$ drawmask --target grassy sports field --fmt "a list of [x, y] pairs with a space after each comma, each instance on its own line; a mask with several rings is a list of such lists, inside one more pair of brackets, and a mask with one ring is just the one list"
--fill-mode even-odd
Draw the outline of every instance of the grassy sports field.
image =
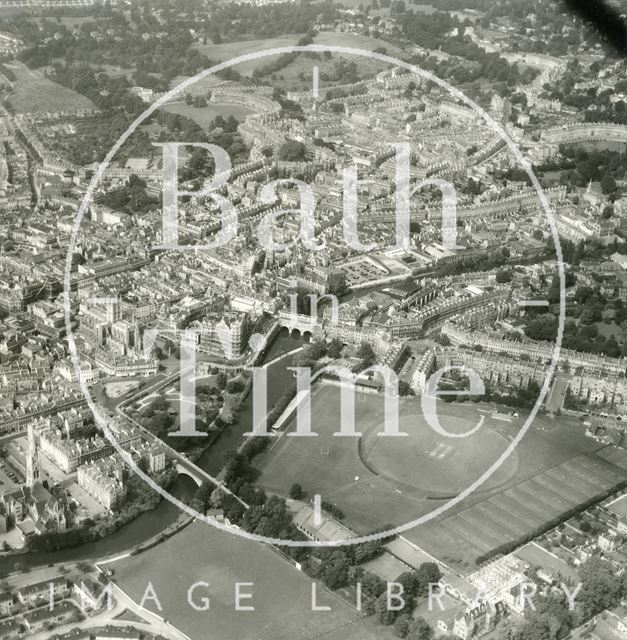
[[[191, 638], [214, 638], [222, 640], [292, 640], [296, 638], [318, 638], [322, 640], [390, 640], [394, 637], [389, 628], [376, 627], [345, 602], [319, 585], [317, 590], [318, 604], [331, 607], [331, 611], [311, 612], [311, 580], [282, 557], [264, 545], [235, 537], [231, 534], [217, 530], [202, 522], [195, 522], [178, 534], [150, 550], [111, 565], [115, 570], [115, 581], [137, 602], [141, 601], [148, 582], [152, 583], [164, 611], [159, 612], [153, 600], [147, 600], [146, 607], [162, 616]], [[210, 598], [210, 610], [197, 612], [187, 604], [187, 589], [199, 580], [210, 584], [207, 588], [198, 587], [194, 593], [194, 601], [198, 603], [203, 596]], [[253, 592], [253, 600], [241, 600], [242, 605], [255, 607], [255, 611], [244, 612], [235, 610], [235, 582], [251, 582], [254, 587], [243, 587], [242, 592]]]
[[[405, 399], [401, 407], [400, 427], [411, 435], [404, 438], [387, 438], [376, 435], [382, 430], [383, 399], [376, 395], [358, 393], [356, 425], [364, 435], [359, 450], [357, 439], [332, 437], [339, 428], [339, 389], [331, 385], [319, 385], [314, 391], [312, 402], [313, 429], [321, 434], [316, 438], [281, 438], [255, 463], [261, 470], [260, 482], [267, 489], [285, 494], [293, 482], [299, 482], [310, 496], [316, 493], [345, 511], [347, 523], [363, 534], [381, 525], [406, 523], [432, 510], [473, 482], [500, 454], [522, 426], [524, 418], [492, 413], [494, 407], [472, 403], [438, 405], [441, 426], [450, 431], [465, 430], [476, 424], [481, 415], [486, 416], [482, 428], [470, 438], [450, 439], [434, 432], [423, 417], [418, 399]], [[605, 456], [606, 448], [585, 436], [580, 422], [569, 419], [540, 416], [503, 466], [466, 500], [440, 517], [406, 533], [406, 537], [461, 571], [472, 569], [475, 558], [506, 542], [517, 539], [567, 510], [593, 497], [626, 478], [627, 452]]]
[[[422, 414], [420, 402], [414, 398], [402, 399], [400, 407], [400, 430], [409, 434], [404, 437], [385, 437], [379, 435], [384, 429], [384, 405], [382, 396], [357, 391], [356, 424], [363, 438], [334, 437], [334, 432], [339, 431], [340, 415], [340, 388], [324, 383], [314, 388], [312, 415], [318, 438], [300, 438], [282, 437], [262, 460], [263, 481], [269, 488], [286, 491], [301, 475], [304, 487], [322, 495], [335, 494], [334, 487], [349, 487], [377, 479], [380, 483], [400, 489], [402, 493], [425, 499], [442, 498], [457, 494], [468, 485], [469, 478], [479, 477], [497, 455], [506, 449], [509, 440], [492, 428], [482, 428], [468, 438], [447, 438], [436, 433], [427, 423]], [[459, 405], [439, 403], [440, 425], [452, 432], [461, 433], [469, 428], [473, 417], [477, 423], [484, 415], [484, 426], [494, 420], [479, 411], [476, 405], [465, 405], [462, 412]], [[509, 478], [517, 467], [515, 452], [509, 465], [489, 481], [488, 486], [497, 486]], [[305, 479], [310, 477], [314, 486], [309, 486]], [[323, 455], [328, 448], [329, 456]]]

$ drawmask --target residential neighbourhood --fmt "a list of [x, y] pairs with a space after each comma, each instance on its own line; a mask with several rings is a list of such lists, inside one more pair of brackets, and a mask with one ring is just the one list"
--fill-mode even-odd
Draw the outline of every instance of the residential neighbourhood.
[[428, 4], [398, 0], [48, 0], [0, 0], [0, 639], [148, 638], [243, 638], [569, 640], [627, 638], [627, 59], [612, 33], [624, 27], [626, 7], [620, 2], [604, 2], [608, 24], [562, 0], [432, 0]]

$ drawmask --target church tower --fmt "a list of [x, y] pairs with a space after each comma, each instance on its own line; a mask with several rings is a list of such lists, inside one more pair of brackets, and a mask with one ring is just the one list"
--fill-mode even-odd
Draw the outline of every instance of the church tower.
[[28, 487], [32, 488], [36, 482], [38, 482], [40, 477], [39, 460], [39, 453], [36, 439], [34, 426], [31, 423], [28, 428], [28, 447], [26, 463], [26, 483]]

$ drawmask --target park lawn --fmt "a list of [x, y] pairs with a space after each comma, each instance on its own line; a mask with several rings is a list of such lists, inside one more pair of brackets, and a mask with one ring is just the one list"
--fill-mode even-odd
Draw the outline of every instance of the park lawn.
[[[366, 79], [389, 67], [387, 64], [366, 58], [333, 53], [330, 60], [319, 54], [298, 56], [293, 62], [273, 74], [272, 84], [288, 89], [305, 89], [311, 85], [312, 80], [313, 66], [318, 66], [321, 75], [333, 72], [334, 63], [341, 59], [348, 63], [352, 61], [357, 62], [360, 78]], [[197, 45], [198, 49], [214, 62], [229, 60], [239, 56], [271, 49], [296, 45], [303, 34], [291, 34], [274, 38], [218, 44]], [[361, 34], [330, 32], [320, 32], [315, 36], [314, 43], [332, 46], [342, 46], [370, 51], [384, 47], [389, 55], [406, 59], [406, 55], [400, 48], [386, 41]], [[276, 60], [277, 56], [267, 56], [241, 63], [232, 67], [241, 74], [249, 77], [255, 69]], [[321, 91], [325, 87], [321, 83]]]
[[246, 116], [252, 112], [250, 109], [236, 105], [215, 103], [211, 102], [205, 107], [201, 107], [197, 108], [182, 101], [182, 102], [169, 103], [161, 107], [161, 110], [184, 116], [193, 120], [204, 129], [208, 127], [215, 118], [219, 115], [227, 118], [231, 115], [235, 117], [238, 121], [243, 121]]
[[[273, 38], [249, 40], [244, 41], [215, 44], [197, 45], [196, 48], [213, 62], [220, 62], [229, 60], [244, 55], [280, 47], [295, 46], [303, 34], [288, 34]], [[242, 75], [250, 75], [256, 67], [265, 64], [274, 58], [266, 57], [258, 60], [252, 60], [241, 63], [232, 68]]]
[[401, 57], [403, 54], [403, 49], [388, 41], [361, 34], [341, 32], [318, 32], [314, 41], [314, 43], [333, 46], [343, 46], [357, 48], [372, 51], [379, 48], [385, 48], [388, 55]]
[[[205, 523], [195, 522], [176, 535], [146, 552], [120, 560], [113, 564], [116, 583], [137, 602], [141, 601], [148, 583], [152, 584], [164, 611], [159, 611], [153, 600], [147, 600], [144, 606], [163, 617], [194, 640], [214, 637], [223, 640], [289, 640], [315, 637], [324, 640], [392, 640], [391, 630], [377, 626], [321, 585], [317, 587], [317, 604], [331, 607], [331, 611], [311, 611], [311, 580], [286, 559], [265, 545], [240, 538], [232, 534], [215, 529]], [[253, 600], [242, 600], [241, 605], [253, 605], [256, 611], [235, 611], [235, 582], [251, 582], [254, 586], [242, 587], [242, 592], [253, 592]], [[208, 588], [198, 587], [193, 594], [195, 603], [205, 596], [210, 598], [210, 610], [196, 611], [188, 605], [187, 591], [192, 584], [201, 581], [209, 583]]]
[[623, 332], [621, 329], [621, 327], [614, 322], [609, 323], [601, 322], [594, 323], [598, 330], [599, 334], [604, 336], [607, 339], [612, 336], [616, 339], [619, 344], [623, 341]]
[[[341, 60], [346, 64], [353, 62], [357, 64], [357, 72], [360, 80], [370, 79], [378, 73], [390, 68], [389, 64], [371, 58], [344, 53], [331, 52], [331, 58], [327, 58], [321, 54], [310, 54], [300, 55], [291, 63], [271, 76], [271, 81], [287, 89], [305, 90], [312, 86], [313, 67], [317, 65], [320, 75], [320, 89], [322, 96], [326, 90], [327, 85], [332, 86], [338, 83], [324, 80], [325, 74], [333, 76], [336, 63]], [[315, 38], [313, 43], [330, 46], [340, 46], [352, 48], [364, 51], [371, 51], [383, 47], [388, 55], [407, 60], [406, 54], [399, 48], [388, 42], [360, 34], [331, 32], [319, 32]]]
[[18, 113], [39, 113], [69, 111], [75, 111], [81, 109], [95, 109], [94, 104], [86, 97], [72, 90], [58, 84], [46, 78], [41, 71], [30, 69], [20, 62], [14, 60], [4, 64], [15, 74], [17, 79], [13, 84], [13, 92], [9, 98], [10, 106]]

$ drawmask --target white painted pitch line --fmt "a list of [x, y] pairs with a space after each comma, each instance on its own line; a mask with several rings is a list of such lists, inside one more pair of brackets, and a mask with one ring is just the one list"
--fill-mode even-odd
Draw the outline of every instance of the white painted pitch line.
[[445, 447], [446, 448], [437, 455], [438, 459], [441, 459], [448, 456], [451, 452], [453, 449], [453, 445], [449, 445]]

